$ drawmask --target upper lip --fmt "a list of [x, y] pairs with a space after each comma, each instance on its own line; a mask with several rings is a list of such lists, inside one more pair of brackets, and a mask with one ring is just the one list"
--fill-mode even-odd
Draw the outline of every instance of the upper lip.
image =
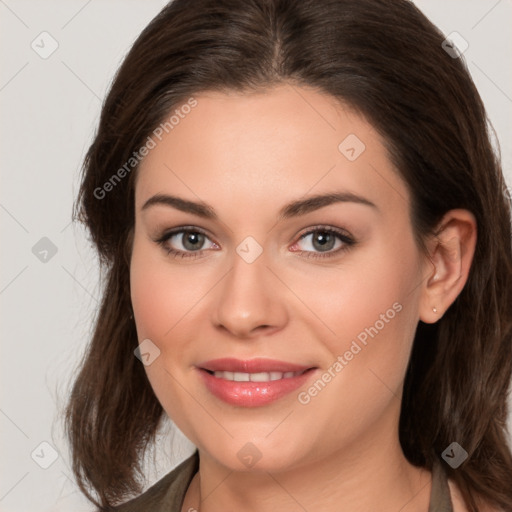
[[250, 373], [269, 372], [298, 372], [307, 370], [314, 367], [276, 360], [263, 358], [256, 358], [249, 360], [242, 360], [231, 358], [221, 358], [204, 362], [197, 365], [199, 368], [210, 371], [224, 371]]

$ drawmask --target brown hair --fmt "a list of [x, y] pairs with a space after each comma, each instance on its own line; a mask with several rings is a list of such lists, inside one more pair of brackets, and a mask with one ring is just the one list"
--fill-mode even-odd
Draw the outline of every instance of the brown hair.
[[317, 88], [348, 104], [367, 119], [384, 137], [391, 157], [411, 193], [411, 220], [420, 249], [447, 210], [464, 207], [475, 215], [479, 236], [468, 281], [457, 299], [436, 324], [419, 323], [406, 376], [398, 435], [405, 455], [414, 464], [432, 469], [433, 462], [455, 440], [470, 456], [457, 470], [445, 465], [449, 477], [457, 483], [471, 512], [476, 512], [480, 499], [512, 511], [512, 458], [506, 430], [508, 389], [512, 370], [512, 281], [511, 208], [499, 161], [492, 148], [485, 109], [462, 58], [452, 58], [442, 47], [444, 36], [409, 0], [176, 0], [165, 7], [143, 31], [120, 67], [104, 104], [97, 134], [86, 156], [75, 216], [88, 227], [107, 276], [94, 333], [73, 387], [65, 418], [73, 456], [73, 469], [81, 490], [103, 510], [141, 490], [142, 456], [154, 438], [164, 412], [152, 390], [140, 361], [133, 355], [138, 342], [131, 311], [129, 275], [131, 237], [134, 220], [134, 170], [110, 186], [108, 194], [98, 193], [176, 106], [202, 91], [250, 91], [285, 82]]

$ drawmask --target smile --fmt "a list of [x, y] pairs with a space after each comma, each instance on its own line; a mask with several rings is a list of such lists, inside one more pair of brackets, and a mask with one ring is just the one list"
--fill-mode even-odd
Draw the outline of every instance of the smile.
[[267, 405], [285, 397], [305, 384], [310, 377], [316, 373], [317, 367], [261, 358], [249, 360], [240, 360], [227, 358], [200, 363], [196, 368], [207, 391], [215, 397], [228, 404], [241, 407], [259, 407]]
[[213, 372], [214, 377], [230, 381], [243, 382], [266, 382], [292, 378], [301, 375], [305, 371], [297, 372], [269, 372], [249, 373], [241, 372], [219, 371]]

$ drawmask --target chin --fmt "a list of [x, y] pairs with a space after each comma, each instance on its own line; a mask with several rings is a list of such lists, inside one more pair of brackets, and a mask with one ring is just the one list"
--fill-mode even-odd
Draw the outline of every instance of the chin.
[[215, 461], [232, 471], [257, 473], [262, 472], [278, 473], [300, 466], [306, 456], [303, 443], [300, 454], [296, 448], [302, 444], [289, 438], [287, 444], [281, 440], [273, 441], [264, 437], [260, 438], [254, 437], [250, 439], [247, 437], [243, 440], [233, 439], [222, 444], [216, 443], [210, 447], [209, 443], [199, 444]]

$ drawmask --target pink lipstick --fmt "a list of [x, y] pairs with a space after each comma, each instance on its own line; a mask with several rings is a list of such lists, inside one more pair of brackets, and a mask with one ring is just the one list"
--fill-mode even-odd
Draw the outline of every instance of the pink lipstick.
[[307, 381], [316, 368], [282, 361], [260, 358], [248, 360], [240, 360], [229, 358], [224, 358], [204, 362], [197, 366], [204, 383], [209, 391], [218, 398], [229, 404], [242, 407], [256, 407], [266, 405], [279, 399], [299, 388]]

